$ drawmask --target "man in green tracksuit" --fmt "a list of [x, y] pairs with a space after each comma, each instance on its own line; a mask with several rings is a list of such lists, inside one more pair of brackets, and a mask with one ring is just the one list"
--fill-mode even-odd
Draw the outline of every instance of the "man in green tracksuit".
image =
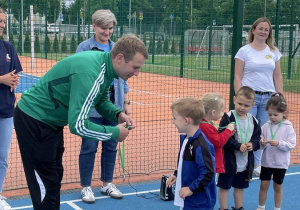
[[[71, 56], [60, 61], [47, 72], [34, 86], [23, 93], [21, 98], [18, 103], [14, 115], [14, 123], [22, 159], [25, 173], [34, 209], [45, 210], [54, 210], [60, 208], [60, 190], [63, 173], [62, 156], [64, 151], [63, 130], [63, 126], [69, 124], [69, 128], [72, 133], [88, 139], [99, 141], [104, 141], [112, 139], [116, 139], [121, 142], [128, 136], [129, 132], [124, 126], [129, 125], [132, 130], [135, 126], [135, 122], [121, 110], [115, 107], [108, 98], [108, 91], [113, 79], [119, 77], [126, 81], [133, 76], [137, 76], [140, 70], [148, 56], [147, 49], [142, 41], [133, 35], [129, 34], [119, 39], [110, 53], [95, 51], [85, 51]], [[89, 121], [89, 116], [93, 107], [104, 117], [110, 120], [121, 123], [114, 127], [106, 126], [95, 124]]]

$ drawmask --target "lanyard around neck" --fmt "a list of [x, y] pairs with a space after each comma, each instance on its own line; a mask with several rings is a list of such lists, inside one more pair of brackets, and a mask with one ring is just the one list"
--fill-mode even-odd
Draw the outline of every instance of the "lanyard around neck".
[[218, 125], [211, 121], [207, 122], [208, 121], [201, 121], [201, 123], [206, 123], [214, 126], [218, 129], [223, 129], [227, 128], [229, 124], [235, 124], [235, 122], [231, 122], [227, 125], [222, 127], [218, 126]]
[[270, 132], [271, 132], [272, 140], [275, 140], [275, 137], [277, 132], [282, 124], [283, 120], [281, 120], [274, 134], [273, 135], [272, 126], [273, 125], [271, 121]]
[[241, 138], [241, 142], [244, 144], [246, 144], [248, 141], [249, 140], [250, 122], [248, 115], [246, 114], [248, 120], [248, 124], [246, 133], [246, 137], [244, 140], [244, 137], [242, 129], [240, 122], [240, 120], [236, 111], [237, 110], [234, 110], [235, 112], [236, 119], [237, 123], [237, 127], [238, 127]]

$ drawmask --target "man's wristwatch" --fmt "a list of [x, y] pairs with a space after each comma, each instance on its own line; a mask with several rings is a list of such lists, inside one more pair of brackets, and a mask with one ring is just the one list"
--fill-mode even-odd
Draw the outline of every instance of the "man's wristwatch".
[[124, 104], [126, 104], [130, 105], [130, 100], [126, 100], [125, 99]]

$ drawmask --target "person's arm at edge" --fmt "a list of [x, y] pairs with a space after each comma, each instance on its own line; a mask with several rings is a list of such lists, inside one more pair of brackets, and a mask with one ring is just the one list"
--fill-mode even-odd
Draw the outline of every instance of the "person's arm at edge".
[[[241, 143], [240, 143], [234, 139], [234, 135], [230, 137], [229, 138], [225, 144], [223, 148], [225, 149], [223, 150], [239, 150], [239, 149], [241, 145]], [[219, 126], [222, 127], [227, 126], [230, 122], [234, 122], [233, 121], [229, 121], [230, 119], [228, 118], [231, 118], [227, 116], [226, 117], [227, 113], [224, 113], [223, 117], [221, 119]], [[220, 132], [223, 132], [224, 129], [221, 129]]]
[[[94, 123], [89, 120], [89, 115], [92, 108], [94, 107], [91, 103], [92, 98], [89, 94], [92, 88], [93, 82], [89, 82], [89, 80], [93, 81], [94, 78], [88, 78], [92, 75], [82, 75], [76, 74], [71, 76], [70, 83], [71, 81], [70, 100], [68, 118], [69, 128], [72, 133], [89, 139], [96, 140], [101, 140], [103, 141], [113, 139], [118, 139], [120, 134], [120, 130], [118, 126], [106, 126], [98, 125]], [[107, 96], [106, 97], [107, 99], [102, 102], [102, 106], [105, 107], [105, 111], [107, 115], [111, 116], [114, 121], [118, 121], [116, 116], [118, 112], [121, 112], [121, 110], [117, 108], [109, 101]], [[75, 83], [77, 85], [71, 85]], [[96, 95], [100, 93], [94, 93]], [[107, 95], [103, 93], [103, 96]], [[80, 89], [77, 87], [81, 87]], [[98, 91], [100, 91], [100, 87]], [[90, 84], [90, 86], [87, 85]]]
[[214, 145], [215, 149], [217, 149], [221, 148], [225, 145], [231, 134], [231, 132], [229, 129], [225, 129], [224, 131], [220, 133], [212, 126], [206, 123], [201, 123], [200, 126], [201, 131], [203, 132], [210, 142]]
[[273, 79], [275, 87], [275, 91], [278, 92], [284, 93], [283, 92], [283, 79], [281, 71], [280, 60], [276, 62], [275, 63], [275, 69], [273, 73]]
[[279, 143], [277, 147], [280, 150], [287, 152], [291, 151], [295, 148], [297, 140], [296, 135], [296, 134], [292, 125], [289, 125], [287, 129], [286, 128], [287, 133], [287, 137], [285, 141], [278, 139]]
[[237, 58], [235, 58], [235, 65], [234, 82], [234, 87], [235, 93], [239, 90], [242, 85], [242, 80], [244, 72], [244, 68], [245, 62]]
[[130, 115], [131, 113], [130, 106], [127, 102], [126, 104], [125, 101], [129, 101], [128, 93], [129, 91], [129, 87], [127, 81], [124, 81], [124, 105], [123, 109], [125, 113], [125, 114]]
[[253, 151], [256, 151], [261, 148], [260, 147], [261, 131], [261, 127], [259, 125], [257, 120], [253, 117], [254, 127], [253, 133], [251, 137], [250, 142], [252, 143]]
[[206, 167], [207, 170], [205, 174], [203, 174], [203, 170], [202, 172], [199, 170], [202, 170], [200, 167], [198, 167], [200, 176], [195, 180], [193, 181], [191, 185], [189, 185], [190, 190], [194, 193], [203, 192], [205, 192], [205, 189], [208, 184], [213, 180], [215, 172], [215, 169], [211, 155], [207, 146], [202, 145], [197, 148], [196, 151], [196, 161], [198, 166], [202, 164], [204, 163]]

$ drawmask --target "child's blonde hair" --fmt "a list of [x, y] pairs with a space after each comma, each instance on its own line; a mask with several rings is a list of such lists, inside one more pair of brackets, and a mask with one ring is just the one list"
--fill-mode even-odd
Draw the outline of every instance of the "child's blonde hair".
[[196, 98], [188, 97], [189, 98], [184, 98], [177, 100], [176, 101], [172, 103], [171, 107], [170, 107], [172, 111], [177, 111], [180, 116], [185, 117], [191, 118], [193, 120], [193, 124], [195, 125], [199, 125], [204, 116], [205, 112], [205, 110], [203, 104], [198, 100]]
[[221, 94], [217, 93], [207, 93], [202, 96], [201, 101], [203, 103], [205, 110], [205, 114], [206, 114], [210, 113], [208, 112], [213, 110], [220, 111], [224, 110], [225, 106], [225, 101]]

